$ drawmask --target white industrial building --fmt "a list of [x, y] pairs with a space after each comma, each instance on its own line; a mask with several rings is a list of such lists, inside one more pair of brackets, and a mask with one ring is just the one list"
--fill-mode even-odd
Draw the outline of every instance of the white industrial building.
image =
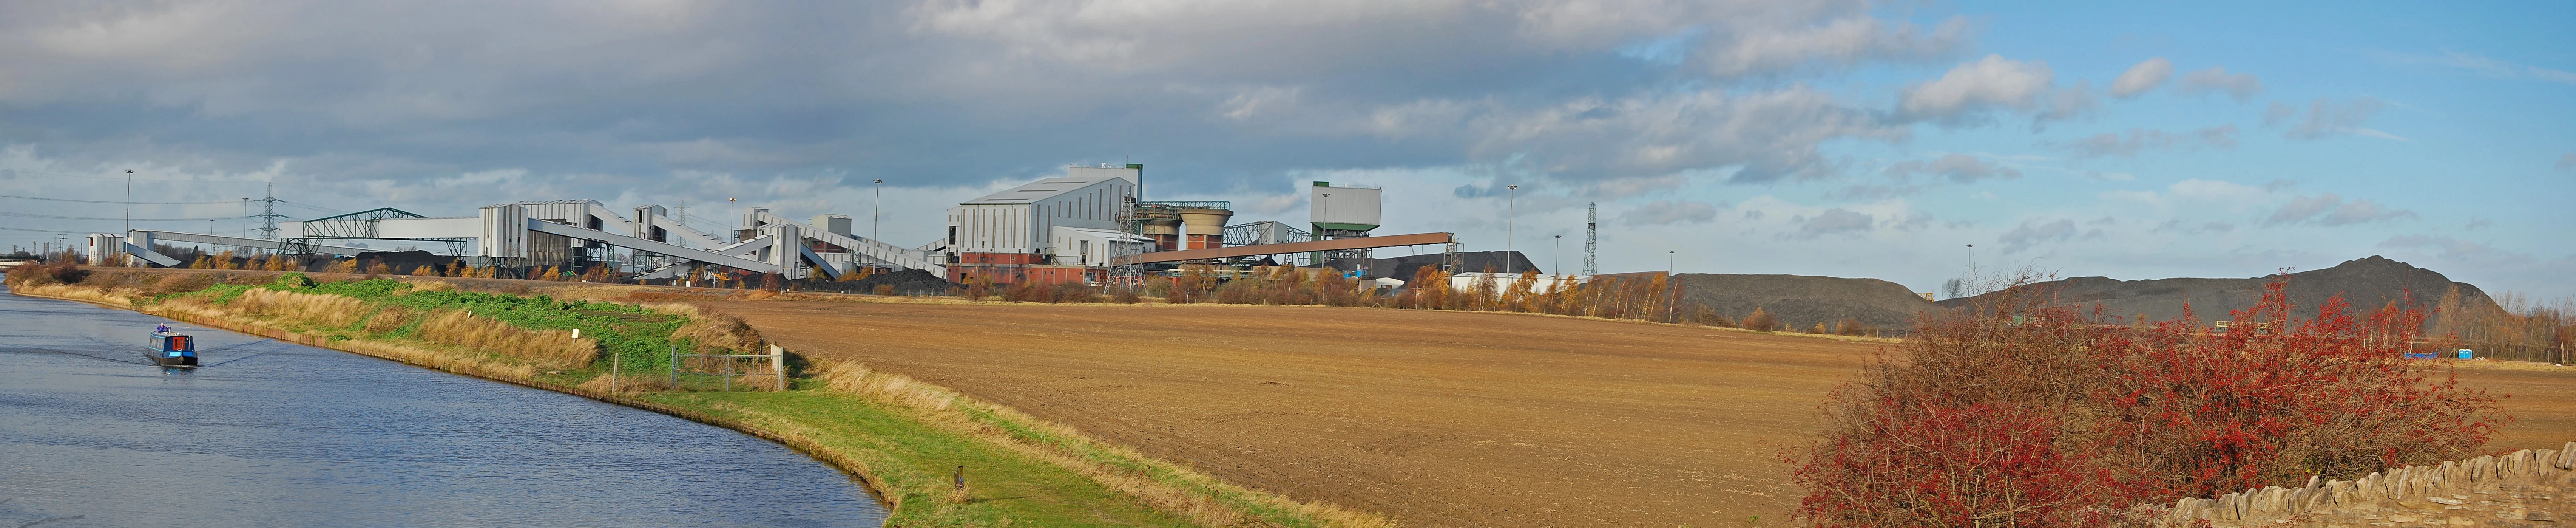
[[[1105, 267], [1116, 253], [1134, 254], [1145, 251], [1146, 238], [1120, 232], [1119, 212], [1134, 200], [1142, 183], [1141, 165], [1122, 166], [1069, 166], [1066, 176], [1044, 179], [964, 202], [948, 211], [947, 252], [957, 257], [952, 262], [968, 268], [983, 266], [1050, 266]], [[952, 269], [952, 274], [961, 277], [975, 272], [971, 270]]]

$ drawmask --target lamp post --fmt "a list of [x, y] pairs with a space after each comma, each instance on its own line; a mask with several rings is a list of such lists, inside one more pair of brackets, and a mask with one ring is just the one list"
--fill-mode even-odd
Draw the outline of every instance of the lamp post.
[[[124, 171], [127, 177], [126, 196], [124, 207], [124, 238], [119, 239], [130, 243], [131, 230], [132, 184], [134, 171], [129, 169]], [[127, 265], [131, 265], [131, 255], [127, 255]]]
[[1506, 273], [1516, 273], [1516, 261], [1512, 252], [1513, 223], [1516, 212], [1516, 191], [1519, 185], [1507, 185], [1507, 214], [1506, 253], [1502, 256], [1506, 261]]
[[1552, 255], [1551, 269], [1559, 269], [1559, 275], [1563, 274], [1563, 270], [1561, 266], [1562, 240], [1562, 235], [1552, 235], [1555, 246]]
[[735, 208], [736, 198], [728, 197], [728, 234], [734, 236], [737, 242], [741, 240], [738, 227], [736, 225], [739, 219], [735, 217], [737, 213]]
[[874, 204], [872, 208], [871, 231], [871, 240], [880, 240], [880, 235], [879, 222], [881, 222], [882, 188], [883, 179], [874, 179], [875, 195]]

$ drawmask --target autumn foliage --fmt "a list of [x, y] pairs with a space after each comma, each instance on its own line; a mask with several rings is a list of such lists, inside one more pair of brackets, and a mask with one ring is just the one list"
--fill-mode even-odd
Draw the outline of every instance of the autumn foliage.
[[2423, 322], [2421, 311], [2395, 306], [2357, 318], [2340, 299], [2298, 314], [2275, 281], [2254, 308], [2234, 313], [2227, 330], [2210, 331], [2194, 318], [2139, 325], [2050, 303], [2045, 293], [2011, 289], [1994, 302], [1923, 320], [1895, 353], [1883, 356], [1828, 404], [1829, 430], [1799, 455], [1793, 479], [1808, 490], [1798, 513], [1814, 525], [1840, 527], [1945, 526], [2106, 526], [2122, 523], [2134, 505], [2235, 491], [2263, 485], [2294, 485], [2310, 477], [2351, 478], [2392, 465], [2427, 463], [2470, 455], [2505, 419], [2485, 392], [2461, 388], [2433, 362], [2405, 358]]

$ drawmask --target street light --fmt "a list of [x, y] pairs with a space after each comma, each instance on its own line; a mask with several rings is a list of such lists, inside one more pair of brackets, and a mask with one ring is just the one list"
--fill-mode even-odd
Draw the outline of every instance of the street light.
[[1516, 191], [1519, 185], [1507, 185], [1507, 218], [1506, 253], [1502, 256], [1506, 261], [1506, 273], [1516, 273], [1516, 261], [1512, 252], [1513, 222], [1516, 211]]
[[735, 237], [737, 241], [741, 240], [738, 227], [735, 223], [739, 221], [735, 216], [737, 213], [735, 207], [736, 198], [728, 197], [728, 231]]
[[874, 179], [875, 189], [875, 203], [872, 209], [871, 236], [871, 240], [881, 240], [880, 231], [878, 225], [881, 220], [882, 192], [882, 187], [883, 179]]
[[1552, 255], [1552, 261], [1551, 268], [1559, 270], [1559, 274], [1563, 274], [1563, 270], [1561, 264], [1562, 235], [1553, 235], [1555, 246]]

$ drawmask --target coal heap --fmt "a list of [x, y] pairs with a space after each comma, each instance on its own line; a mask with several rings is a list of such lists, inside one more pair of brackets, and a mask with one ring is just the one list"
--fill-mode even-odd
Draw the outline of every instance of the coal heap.
[[[2160, 321], [2182, 317], [2186, 304], [2199, 320], [2228, 319], [2230, 311], [2251, 308], [2275, 275], [2249, 278], [2181, 278], [2124, 281], [2103, 277], [2079, 277], [2027, 285], [2020, 288], [2054, 296], [2062, 303], [2101, 307], [2106, 314]], [[2341, 294], [2357, 314], [2409, 299], [2428, 308], [2456, 287], [2463, 307], [2496, 307], [2496, 303], [2474, 285], [2453, 281], [2439, 273], [2380, 256], [2350, 260], [2330, 268], [2287, 274], [2286, 293], [2296, 314], [2309, 314], [2332, 298]], [[1943, 300], [1941, 306], [1960, 306], [2001, 293], [1997, 292], [1973, 297]]]

